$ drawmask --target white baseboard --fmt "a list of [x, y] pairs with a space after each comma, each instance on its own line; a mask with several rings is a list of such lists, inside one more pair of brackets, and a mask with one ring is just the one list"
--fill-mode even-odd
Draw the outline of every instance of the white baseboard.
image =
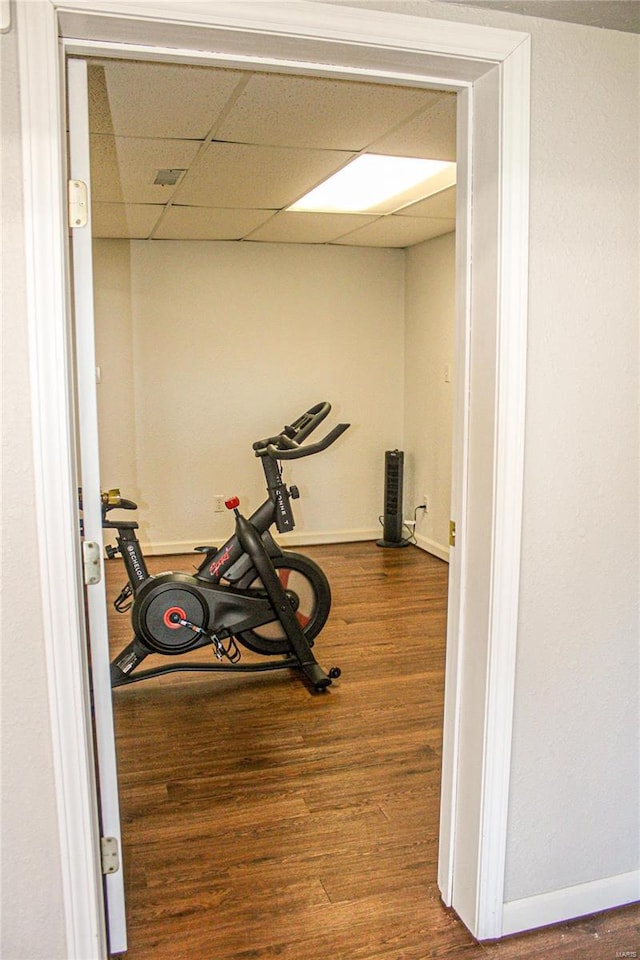
[[[366, 541], [374, 540], [380, 536], [380, 528], [373, 528], [366, 530], [344, 530], [304, 533], [293, 532], [285, 535], [275, 535], [283, 549], [298, 546]], [[168, 542], [142, 543], [143, 553], [148, 556], [171, 555], [191, 553], [197, 546], [210, 544], [221, 546], [223, 541], [218, 538], [209, 539], [204, 538], [196, 541]]]
[[573, 919], [582, 916], [625, 905], [640, 900], [640, 870], [566, 888], [535, 896], [504, 903], [502, 931], [503, 936]]
[[417, 534], [416, 535], [416, 545], [421, 549], [447, 562], [449, 561], [449, 547]]

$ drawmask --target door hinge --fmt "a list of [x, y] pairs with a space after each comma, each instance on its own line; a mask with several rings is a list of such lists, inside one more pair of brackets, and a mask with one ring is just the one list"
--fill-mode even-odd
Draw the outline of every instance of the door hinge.
[[99, 544], [93, 541], [88, 541], [84, 540], [82, 545], [83, 555], [84, 577], [84, 581], [86, 585], [93, 585], [99, 583], [101, 579], [100, 548]]
[[103, 875], [113, 874], [119, 870], [120, 866], [118, 843], [117, 837], [101, 837], [101, 857], [102, 871]]
[[456, 540], [456, 522], [453, 520], [449, 520], [449, 546], [455, 546]]
[[87, 184], [80, 180], [68, 180], [68, 210], [69, 224], [71, 228], [83, 227], [87, 225], [88, 219], [88, 193]]

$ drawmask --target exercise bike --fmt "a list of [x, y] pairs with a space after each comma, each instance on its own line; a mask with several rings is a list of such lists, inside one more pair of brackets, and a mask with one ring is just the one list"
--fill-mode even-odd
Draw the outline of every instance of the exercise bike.
[[[176, 671], [263, 671], [295, 668], [315, 691], [325, 690], [341, 673], [337, 666], [325, 673], [310, 649], [328, 617], [332, 600], [328, 580], [319, 566], [307, 557], [280, 548], [269, 530], [274, 525], [280, 534], [295, 529], [291, 500], [299, 498], [299, 490], [283, 482], [280, 461], [306, 457], [328, 449], [350, 425], [339, 423], [319, 442], [302, 444], [327, 416], [331, 408], [327, 402], [315, 405], [277, 435], [254, 442], [253, 449], [263, 468], [269, 497], [248, 519], [241, 514], [237, 497], [225, 501], [235, 516], [235, 532], [222, 547], [205, 546], [196, 548], [204, 556], [194, 575], [174, 571], [150, 576], [136, 533], [139, 524], [132, 520], [109, 520], [113, 509], [136, 510], [137, 504], [121, 497], [118, 489], [102, 494], [102, 527], [117, 530], [116, 545], [105, 548], [109, 559], [121, 554], [129, 580], [113, 604], [120, 613], [131, 611], [134, 638], [111, 662], [112, 688]], [[148, 669], [137, 669], [150, 653], [174, 658], [210, 645], [217, 662], [174, 662]], [[241, 664], [242, 647], [273, 659]]]

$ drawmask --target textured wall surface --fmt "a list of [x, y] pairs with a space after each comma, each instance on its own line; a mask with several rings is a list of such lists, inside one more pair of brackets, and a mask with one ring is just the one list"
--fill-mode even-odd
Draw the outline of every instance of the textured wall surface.
[[428, 510], [417, 512], [416, 533], [419, 542], [426, 547], [437, 550], [439, 556], [448, 556], [448, 531], [450, 515], [454, 376], [455, 233], [451, 233], [406, 250], [405, 447], [409, 454], [406, 466], [406, 494], [405, 517], [412, 518], [415, 506], [422, 503], [424, 494], [428, 496]]
[[638, 36], [548, 23], [536, 28], [533, 68], [530, 327], [528, 373], [526, 470], [521, 603], [507, 899], [511, 899], [638, 869], [638, 701], [638, 231]]

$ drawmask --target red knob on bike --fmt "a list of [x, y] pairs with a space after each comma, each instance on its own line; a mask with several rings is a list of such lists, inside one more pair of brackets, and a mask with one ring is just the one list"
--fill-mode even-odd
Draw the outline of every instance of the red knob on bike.
[[228, 510], [233, 510], [239, 507], [240, 502], [238, 497], [234, 496], [225, 501], [225, 505]]

